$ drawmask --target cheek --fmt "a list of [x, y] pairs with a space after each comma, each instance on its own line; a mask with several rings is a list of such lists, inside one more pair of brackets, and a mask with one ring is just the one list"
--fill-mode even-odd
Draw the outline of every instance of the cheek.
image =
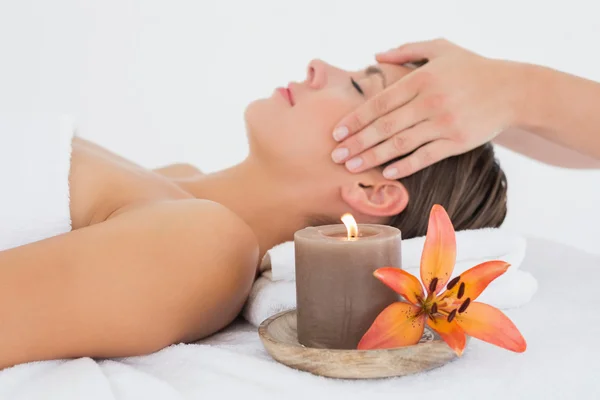
[[288, 119], [286, 133], [287, 139], [296, 147], [303, 150], [310, 158], [329, 156], [336, 143], [333, 139], [332, 134], [335, 125], [351, 108], [343, 101], [339, 99], [324, 99], [321, 101], [312, 101], [305, 104], [299, 104], [293, 108], [287, 118]]
[[294, 107], [283, 105], [274, 98], [263, 99], [252, 102], [246, 109], [245, 116], [250, 146], [250, 151], [261, 157], [267, 157], [281, 165], [300, 166], [306, 170], [321, 170], [327, 166], [335, 167], [331, 160], [330, 154], [336, 144], [332, 136], [333, 128], [337, 122], [357, 105], [350, 101], [344, 93], [330, 93], [318, 94], [311, 95], [299, 101]]

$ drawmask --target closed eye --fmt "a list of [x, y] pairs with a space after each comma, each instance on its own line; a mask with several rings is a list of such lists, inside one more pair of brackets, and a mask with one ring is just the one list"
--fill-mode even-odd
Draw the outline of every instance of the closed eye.
[[350, 79], [352, 84], [360, 94], [364, 96], [364, 93], [362, 89], [355, 80], [351, 77]]

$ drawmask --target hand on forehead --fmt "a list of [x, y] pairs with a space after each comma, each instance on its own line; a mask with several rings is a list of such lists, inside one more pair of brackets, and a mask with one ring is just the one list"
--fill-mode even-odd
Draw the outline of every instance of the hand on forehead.
[[[386, 87], [392, 84], [408, 74], [414, 70], [406, 66], [393, 64], [377, 63], [379, 64], [374, 64], [364, 69], [355, 72], [359, 76], [370, 76], [375, 75], [374, 79], [381, 79]], [[382, 78], [375, 76], [379, 74], [383, 75]], [[383, 85], [382, 88], [383, 91]]]

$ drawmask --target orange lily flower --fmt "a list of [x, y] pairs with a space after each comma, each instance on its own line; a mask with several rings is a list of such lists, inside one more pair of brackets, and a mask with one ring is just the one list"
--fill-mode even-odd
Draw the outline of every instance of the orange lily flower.
[[[474, 301], [490, 283], [508, 269], [509, 264], [502, 261], [489, 261], [478, 265], [449, 281], [456, 261], [456, 244], [455, 231], [448, 215], [442, 206], [434, 205], [431, 211], [420, 267], [421, 279], [426, 289], [426, 297], [418, 278], [398, 268], [386, 267], [375, 270], [374, 276], [401, 295], [408, 302], [395, 302], [382, 311], [357, 345], [359, 350], [390, 348], [414, 345], [421, 339], [425, 323], [440, 336], [459, 356], [463, 353], [468, 335], [515, 352], [523, 352], [526, 348], [526, 342], [517, 328], [500, 310], [486, 304]], [[447, 290], [439, 294], [445, 285]]]

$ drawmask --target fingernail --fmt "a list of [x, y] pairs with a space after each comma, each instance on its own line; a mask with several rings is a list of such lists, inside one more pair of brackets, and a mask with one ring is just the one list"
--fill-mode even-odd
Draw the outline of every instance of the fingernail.
[[397, 168], [388, 168], [390, 169], [385, 169], [383, 172], [384, 177], [387, 179], [396, 179], [398, 172]]
[[363, 162], [362, 158], [358, 157], [356, 157], [346, 162], [346, 167], [351, 170], [354, 170], [360, 167], [363, 163]]
[[334, 162], [338, 163], [342, 161], [346, 158], [347, 158], [349, 154], [349, 150], [346, 148], [338, 148], [333, 151], [331, 156]]
[[340, 141], [347, 137], [349, 132], [347, 127], [343, 126], [336, 128], [333, 133], [333, 136], [336, 141]]

